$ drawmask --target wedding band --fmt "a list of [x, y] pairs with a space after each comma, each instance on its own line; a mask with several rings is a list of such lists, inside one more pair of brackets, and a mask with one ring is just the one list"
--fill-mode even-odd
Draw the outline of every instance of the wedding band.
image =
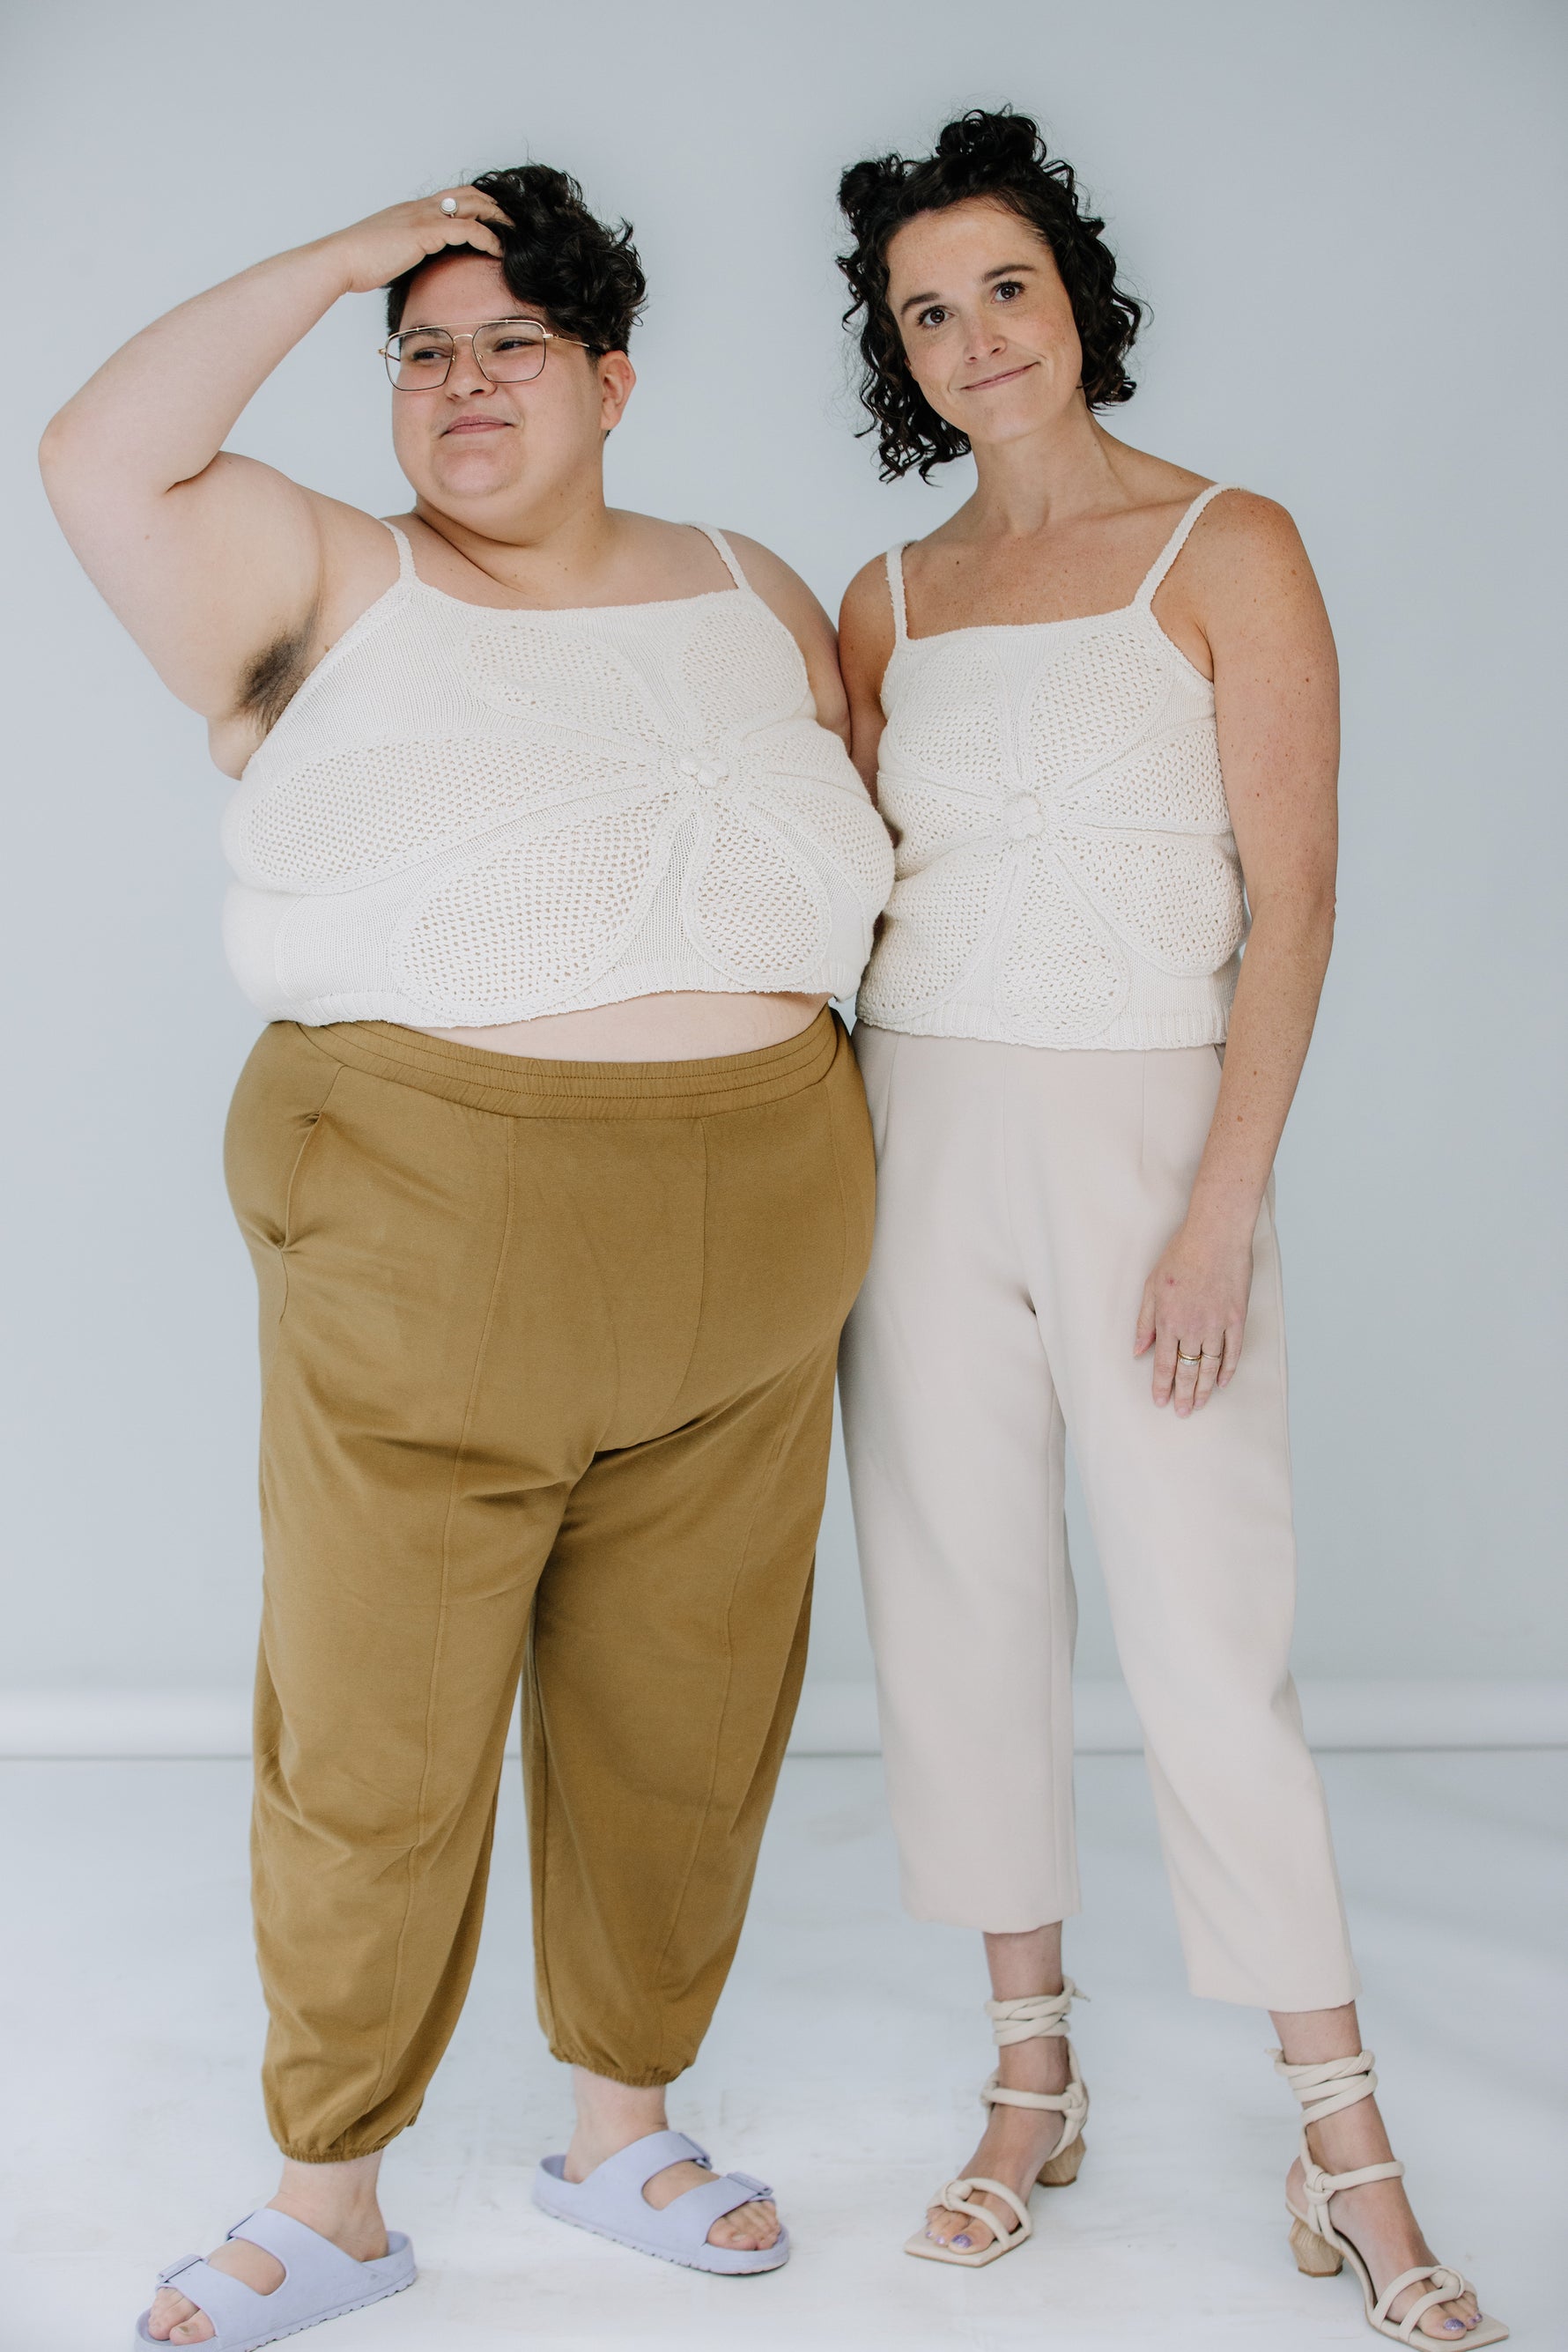
[[441, 200], [440, 208], [444, 215], [449, 217], [457, 215], [459, 208], [458, 201], [455, 197], [448, 195]]
[[1205, 1352], [1202, 1349], [1196, 1355], [1185, 1353], [1178, 1348], [1176, 1360], [1180, 1363], [1193, 1365], [1198, 1364], [1203, 1360]]

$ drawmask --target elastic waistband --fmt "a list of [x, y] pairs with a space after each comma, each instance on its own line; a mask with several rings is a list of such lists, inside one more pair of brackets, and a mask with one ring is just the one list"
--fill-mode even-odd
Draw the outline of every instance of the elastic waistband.
[[837, 1013], [826, 1006], [801, 1034], [778, 1045], [735, 1055], [668, 1062], [562, 1061], [498, 1054], [445, 1041], [392, 1023], [370, 1021], [296, 1027], [300, 1037], [342, 1065], [474, 1108], [504, 1116], [598, 1119], [702, 1118], [764, 1105], [808, 1089], [826, 1076], [847, 1035]]

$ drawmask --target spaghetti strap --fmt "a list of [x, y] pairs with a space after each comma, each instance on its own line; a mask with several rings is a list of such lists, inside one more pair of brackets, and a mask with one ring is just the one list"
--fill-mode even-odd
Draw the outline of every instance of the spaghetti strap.
[[1232, 486], [1215, 482], [1198, 495], [1189, 505], [1142, 583], [1133, 602], [1135, 607], [1149, 608], [1155, 593], [1171, 568], [1200, 515], [1213, 500]]
[[400, 582], [417, 579], [411, 545], [405, 535], [396, 525], [387, 522], [384, 524], [395, 540], [398, 552]]
[[753, 593], [723, 534], [715, 528], [700, 523], [693, 526], [702, 532], [710, 541], [719, 554], [737, 588], [745, 593]]
[[907, 610], [901, 558], [907, 542], [901, 542], [888, 551], [885, 559], [886, 568], [895, 625], [895, 646], [900, 646], [907, 642]]

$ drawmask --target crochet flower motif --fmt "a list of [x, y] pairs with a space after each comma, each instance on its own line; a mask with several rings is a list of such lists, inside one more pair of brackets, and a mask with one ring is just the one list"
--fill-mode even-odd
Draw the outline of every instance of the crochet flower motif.
[[1115, 1019], [1129, 995], [1131, 956], [1171, 975], [1210, 975], [1225, 966], [1245, 934], [1244, 902], [1205, 685], [1179, 675], [1115, 614], [1108, 627], [1065, 627], [1043, 654], [1037, 632], [967, 632], [923, 642], [883, 738], [879, 803], [895, 833], [897, 877], [860, 1009], [873, 1023], [931, 1006], [952, 993], [989, 951], [994, 1005], [1018, 1043], [1089, 1043]]
[[[298, 772], [257, 806], [247, 846], [276, 887], [359, 888], [433, 858], [430, 881], [399, 919], [389, 947], [402, 986], [433, 1009], [483, 1001], [501, 1019], [548, 1010], [626, 962], [634, 991], [644, 923], [683, 933], [722, 987], [792, 989], [819, 970], [834, 924], [829, 879], [837, 870], [859, 898], [868, 938], [890, 881], [890, 848], [839, 741], [816, 723], [805, 670], [793, 641], [748, 597], [720, 594], [643, 609], [635, 634], [618, 614], [516, 614], [470, 632], [447, 657], [465, 714], [460, 736], [342, 751]], [[311, 876], [278, 871], [291, 839], [310, 841]], [[332, 865], [321, 810], [331, 809], [348, 864]]]

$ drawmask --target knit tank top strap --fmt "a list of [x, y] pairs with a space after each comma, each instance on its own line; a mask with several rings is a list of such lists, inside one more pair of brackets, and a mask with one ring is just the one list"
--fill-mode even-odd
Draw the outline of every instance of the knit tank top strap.
[[417, 579], [410, 541], [405, 535], [397, 526], [388, 522], [384, 526], [394, 539], [398, 551], [399, 573], [400, 583]]
[[1136, 607], [1150, 608], [1154, 594], [1178, 556], [1197, 520], [1209, 504], [1231, 486], [1220, 483], [1210, 485], [1191, 502], [1143, 581], [1133, 602]]
[[902, 563], [902, 556], [908, 542], [902, 542], [888, 550], [885, 560], [887, 575], [895, 625], [895, 645], [900, 647], [907, 642], [907, 611]]
[[700, 523], [692, 526], [703, 533], [714, 546], [737, 588], [745, 593], [753, 593], [723, 534], [715, 528]]

